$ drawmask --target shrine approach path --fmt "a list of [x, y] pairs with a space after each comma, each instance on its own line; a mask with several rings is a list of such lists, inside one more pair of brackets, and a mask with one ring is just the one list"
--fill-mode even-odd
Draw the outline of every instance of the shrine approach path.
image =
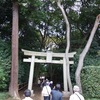
[[[41, 88], [38, 86], [34, 86], [33, 91], [34, 89], [34, 94], [30, 97], [34, 100], [43, 100], [43, 97], [41, 95]], [[25, 89], [24, 89], [20, 91], [19, 92], [21, 99], [25, 98], [24, 97], [23, 92], [24, 94]], [[63, 100], [70, 100], [67, 98], [63, 97]]]

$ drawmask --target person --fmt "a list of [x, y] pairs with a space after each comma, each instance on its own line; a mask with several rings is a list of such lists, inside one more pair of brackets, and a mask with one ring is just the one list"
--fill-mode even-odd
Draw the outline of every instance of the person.
[[27, 88], [24, 92], [25, 98], [21, 100], [34, 100], [30, 97], [31, 95], [31, 91], [28, 89]]
[[53, 81], [52, 82], [51, 80], [49, 85], [52, 91], [53, 88]]
[[85, 100], [83, 96], [78, 92], [80, 92], [80, 88], [76, 85], [73, 87], [74, 94], [71, 95], [69, 99], [70, 100]]
[[44, 100], [50, 100], [51, 89], [49, 85], [49, 81], [48, 83], [47, 81], [42, 90], [42, 95], [44, 98]]
[[60, 92], [61, 85], [60, 84], [56, 84], [55, 89], [54, 88], [51, 92], [52, 98], [51, 100], [62, 100], [62, 92]]
[[41, 82], [39, 78], [38, 79], [38, 85], [39, 87]]
[[46, 80], [44, 78], [43, 80], [40, 87], [43, 88], [45, 86], [46, 82]]

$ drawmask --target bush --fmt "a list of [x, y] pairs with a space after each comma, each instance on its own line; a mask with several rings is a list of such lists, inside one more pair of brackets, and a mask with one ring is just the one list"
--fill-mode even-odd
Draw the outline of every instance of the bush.
[[[5, 75], [4, 70], [1, 66], [0, 71], [0, 90], [2, 90], [7, 87], [6, 80], [7, 82], [6, 77], [6, 73]], [[0, 60], [1, 60], [1, 59], [0, 58]]]
[[100, 66], [88, 66], [84, 68], [82, 72], [81, 78], [82, 80], [83, 92], [86, 97], [100, 98]]
[[3, 91], [8, 89], [8, 87], [9, 83], [8, 85], [9, 81], [10, 75], [9, 76], [10, 72], [11, 60], [11, 54], [10, 47], [7, 43], [7, 42], [0, 40], [0, 91]]
[[0, 100], [16, 100], [14, 99], [10, 96], [8, 92], [0, 92]]
[[9, 99], [9, 94], [7, 92], [4, 92], [0, 93], [0, 100], [7, 100], [8, 97]]

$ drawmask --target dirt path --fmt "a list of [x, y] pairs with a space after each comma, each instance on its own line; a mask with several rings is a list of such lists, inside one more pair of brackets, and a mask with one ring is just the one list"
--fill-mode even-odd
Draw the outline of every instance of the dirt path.
[[[33, 98], [33, 100], [43, 100], [43, 97], [41, 95], [41, 88], [37, 86], [34, 86], [33, 91], [34, 89], [34, 96], [33, 94], [31, 98]], [[23, 94], [25, 89], [23, 89], [23, 90], [19, 92], [21, 99], [25, 98], [24, 97]], [[63, 96], [63, 100], [70, 100], [68, 98], [64, 98]]]

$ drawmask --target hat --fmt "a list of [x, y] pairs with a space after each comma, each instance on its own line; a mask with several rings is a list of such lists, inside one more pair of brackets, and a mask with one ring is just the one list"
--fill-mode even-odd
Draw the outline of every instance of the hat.
[[73, 88], [74, 92], [79, 92], [80, 90], [79, 86], [75, 85]]

